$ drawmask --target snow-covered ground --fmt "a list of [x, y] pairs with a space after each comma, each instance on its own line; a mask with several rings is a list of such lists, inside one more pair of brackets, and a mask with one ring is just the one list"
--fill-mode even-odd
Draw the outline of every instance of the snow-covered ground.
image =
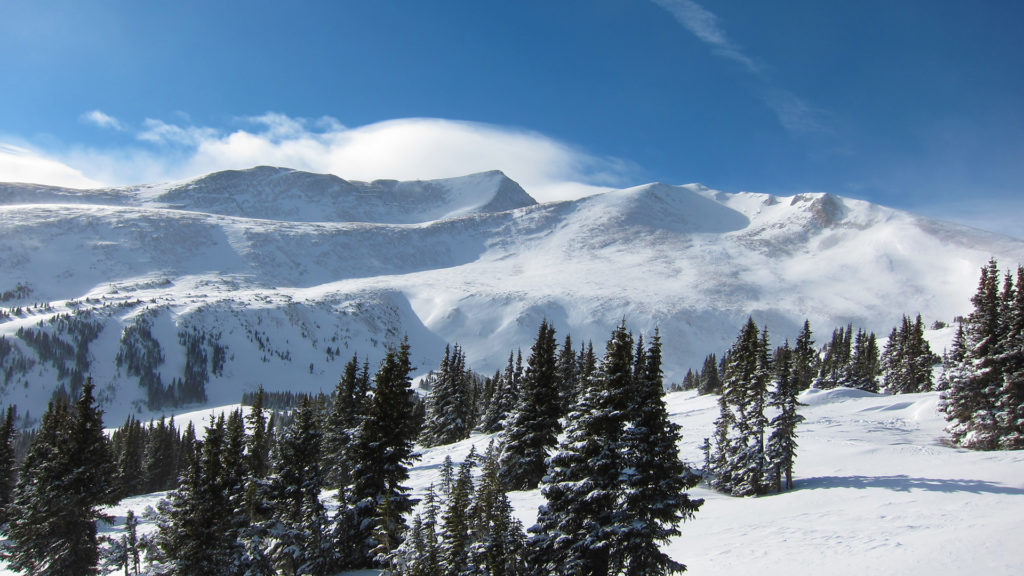
[[[901, 574], [1016, 576], [1024, 565], [1024, 550], [1018, 541], [1024, 522], [1024, 452], [971, 452], [946, 445], [943, 420], [937, 411], [938, 392], [887, 396], [846, 389], [828, 391], [811, 390], [802, 396], [804, 421], [800, 429], [795, 490], [785, 493], [754, 498], [732, 498], [698, 486], [690, 495], [706, 499], [694, 520], [682, 525], [682, 535], [666, 546], [671, 556], [687, 565], [690, 574], [790, 576]], [[682, 456], [697, 467], [702, 459], [699, 444], [711, 435], [718, 412], [717, 397], [681, 392], [665, 396], [672, 419], [683, 426]], [[413, 469], [409, 484], [418, 495], [439, 480], [440, 466], [447, 455], [458, 465], [473, 446], [482, 452], [493, 436], [480, 434], [457, 444], [426, 449]], [[139, 513], [159, 500], [160, 494], [129, 498], [110, 510], [116, 524], [105, 532], [116, 535], [129, 508]], [[510, 494], [522, 522], [530, 526], [543, 499], [538, 490]]]

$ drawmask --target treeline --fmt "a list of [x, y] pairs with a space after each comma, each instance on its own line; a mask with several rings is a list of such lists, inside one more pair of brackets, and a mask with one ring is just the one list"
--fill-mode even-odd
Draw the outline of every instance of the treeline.
[[[839, 387], [855, 388], [871, 392], [902, 393], [922, 392], [935, 389], [932, 368], [940, 364], [941, 358], [933, 353], [925, 337], [922, 318], [919, 314], [914, 320], [905, 315], [899, 326], [893, 328], [884, 349], [880, 351], [876, 335], [859, 328], [855, 332], [852, 324], [834, 329], [829, 342], [820, 348], [816, 348], [809, 321], [806, 320], [792, 348], [794, 377], [799, 391], [813, 387], [824, 390]], [[679, 389], [696, 390], [702, 394], [721, 394], [726, 371], [730, 361], [727, 351], [720, 361], [712, 354], [707, 356], [700, 370], [687, 372]]]

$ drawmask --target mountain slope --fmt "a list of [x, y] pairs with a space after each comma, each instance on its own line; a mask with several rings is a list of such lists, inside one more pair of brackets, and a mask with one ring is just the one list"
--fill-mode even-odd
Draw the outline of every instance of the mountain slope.
[[[348, 182], [336, 177], [263, 167], [215, 174], [184, 183], [84, 191], [0, 183], [0, 388], [0, 397], [39, 414], [59, 380], [70, 386], [73, 360], [34, 348], [23, 330], [43, 332], [78, 347], [77, 334], [94, 334], [80, 369], [99, 383], [112, 422], [145, 405], [139, 377], [122, 360], [146, 326], [164, 359], [151, 367], [165, 385], [184, 374], [190, 334], [197, 334], [206, 357], [209, 402], [229, 402], [260, 384], [270, 389], [329, 390], [353, 353], [374, 364], [407, 334], [420, 371], [436, 367], [446, 342], [460, 342], [470, 365], [486, 374], [503, 365], [511, 347], [528, 348], [542, 318], [549, 318], [561, 336], [571, 332], [576, 343], [605, 341], [610, 328], [626, 317], [634, 330], [662, 332], [667, 379], [677, 381], [709, 353], [725, 350], [748, 315], [768, 325], [774, 339], [793, 338], [807, 317], [821, 342], [834, 326], [852, 322], [883, 335], [905, 314], [922, 314], [928, 323], [967, 312], [980, 267], [993, 255], [1009, 266], [1024, 261], [1024, 242], [825, 193], [780, 197], [748, 193], [726, 194], [700, 187], [651, 184], [567, 202], [539, 204], [499, 171], [429, 182]], [[213, 370], [212, 357], [226, 351], [223, 370]], [[94, 327], [80, 330], [62, 314]]]

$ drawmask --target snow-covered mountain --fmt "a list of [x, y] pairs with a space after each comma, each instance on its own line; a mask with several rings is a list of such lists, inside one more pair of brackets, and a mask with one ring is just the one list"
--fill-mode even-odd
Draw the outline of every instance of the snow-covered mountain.
[[511, 347], [529, 348], [541, 318], [551, 319], [559, 334], [602, 346], [612, 328], [625, 318], [632, 329], [649, 334], [659, 327], [664, 343], [667, 378], [677, 381], [709, 353], [725, 350], [748, 315], [768, 325], [774, 339], [793, 338], [806, 317], [822, 342], [834, 327], [850, 322], [885, 335], [904, 314], [922, 314], [927, 323], [967, 312], [980, 267], [993, 255], [1008, 267], [1024, 261], [1024, 241], [924, 218], [869, 203], [825, 194], [778, 197], [749, 193], [728, 194], [693, 185], [650, 184], [567, 202], [539, 204], [500, 171], [424, 182], [357, 182], [276, 167], [216, 173], [187, 182], [102, 190], [75, 190], [23, 184], [0, 184], [0, 401], [39, 414], [59, 381], [69, 382], [75, 369], [90, 374], [102, 390], [109, 421], [116, 422], [144, 404], [139, 383], [146, 366], [167, 385], [203, 360], [210, 403], [227, 404], [260, 384], [269, 389], [330, 390], [353, 353], [375, 363], [406, 335], [420, 371], [436, 367], [446, 342], [461, 344], [472, 367], [486, 373], [504, 365]]

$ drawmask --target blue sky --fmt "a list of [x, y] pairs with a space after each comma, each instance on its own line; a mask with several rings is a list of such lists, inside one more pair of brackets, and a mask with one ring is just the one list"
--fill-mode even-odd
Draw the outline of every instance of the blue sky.
[[969, 2], [944, 0], [725, 2], [679, 0], [278, 2], [0, 1], [0, 180], [26, 180], [70, 185], [123, 184], [185, 178], [220, 169], [273, 164], [336, 174], [349, 179], [441, 177], [501, 168], [541, 200], [571, 197], [601, 189], [658, 181], [781, 194], [827, 191], [1024, 236], [1024, 3], [1013, 1]]

